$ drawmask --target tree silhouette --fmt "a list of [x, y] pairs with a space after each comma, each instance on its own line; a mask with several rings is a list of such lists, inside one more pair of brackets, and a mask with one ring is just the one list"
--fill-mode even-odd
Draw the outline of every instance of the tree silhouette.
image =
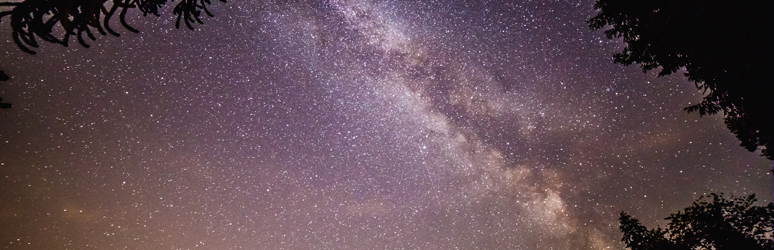
[[[116, 36], [120, 35], [110, 27], [110, 21], [117, 13], [121, 25], [132, 32], [140, 32], [126, 22], [126, 16], [129, 10], [136, 8], [145, 15], [150, 14], [158, 16], [160, 7], [166, 4], [168, 0], [27, 0], [19, 2], [0, 2], [0, 6], [9, 6], [10, 10], [0, 12], [0, 22], [4, 17], [9, 16], [14, 40], [21, 50], [31, 54], [36, 53], [29, 47], [38, 47], [38, 38], [44, 41], [68, 46], [70, 38], [74, 35], [82, 46], [89, 47], [83, 36], [95, 41], [94, 30], [102, 35], [110, 34]], [[213, 16], [206, 7], [211, 4], [210, 0], [182, 0], [173, 8], [173, 13], [177, 15], [176, 28], [180, 28], [181, 19], [189, 29], [193, 29], [193, 23], [203, 24], [201, 19], [202, 13]]]
[[[8, 10], [0, 11], [0, 23], [7, 17], [10, 21], [13, 41], [23, 51], [30, 54], [36, 54], [31, 48], [39, 47], [38, 40], [68, 46], [73, 35], [81, 45], [88, 48], [89, 46], [83, 36], [95, 41], [95, 31], [104, 36], [108, 34], [119, 36], [121, 35], [110, 27], [110, 22], [116, 13], [122, 26], [131, 32], [140, 33], [126, 22], [126, 15], [130, 9], [137, 9], [145, 15], [151, 14], [159, 17], [159, 9], [169, 1], [165, 0], [25, 0], [23, 1], [0, 1], [0, 7], [7, 7]], [[175, 27], [179, 29], [181, 21], [190, 29], [194, 29], [193, 23], [203, 24], [201, 17], [203, 13], [211, 17], [213, 16], [206, 7], [211, 4], [211, 0], [180, 0], [173, 9], [173, 14], [177, 16]], [[5, 109], [12, 107], [10, 103], [3, 103], [0, 97], [0, 108]], [[0, 71], [0, 81], [7, 81], [9, 78], [4, 72]], [[227, 0], [218, 0], [225, 3]]]
[[752, 152], [759, 148], [768, 159], [774, 160], [774, 92], [771, 85], [774, 80], [774, 41], [771, 37], [774, 32], [774, 1], [768, 0], [727, 1], [715, 0], [654, 0], [642, 1], [620, 0], [597, 0], [595, 6], [599, 13], [588, 21], [592, 30], [605, 29], [606, 36], [611, 39], [622, 38], [626, 45], [623, 51], [614, 55], [614, 62], [626, 65], [638, 63], [644, 72], [660, 68], [659, 76], [664, 76], [685, 68], [685, 74], [704, 94], [702, 102], [685, 108], [689, 113], [698, 111], [701, 116], [722, 112], [726, 125], [741, 142], [741, 146]]
[[[0, 70], [0, 82], [5, 81], [7, 81], [11, 78], [9, 76], [4, 73], [4, 71]], [[0, 98], [0, 109], [7, 109], [12, 107], [12, 104], [8, 103], [3, 103], [2, 100], [4, 99]]]
[[683, 249], [688, 250], [694, 249], [741, 250], [752, 250], [759, 249], [763, 250], [774, 249], [774, 244], [772, 240], [772, 226], [774, 226], [774, 204], [770, 203], [766, 206], [752, 206], [756, 200], [755, 195], [726, 199], [722, 194], [718, 195], [713, 193], [694, 202], [693, 205], [666, 218], [667, 220], [671, 220], [666, 229], [659, 227], [652, 229], [648, 229], [640, 224], [638, 220], [622, 211], [620, 218], [620, 229], [624, 235], [622, 240], [630, 250], [640, 250], [662, 249], [671, 250]]

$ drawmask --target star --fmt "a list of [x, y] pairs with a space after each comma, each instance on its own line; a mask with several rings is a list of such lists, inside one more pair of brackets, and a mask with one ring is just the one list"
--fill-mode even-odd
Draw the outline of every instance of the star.
[[737, 146], [737, 140], [726, 130], [720, 117], [701, 117], [684, 113], [682, 108], [702, 99], [682, 75], [661, 77], [613, 63], [610, 56], [624, 45], [588, 28], [585, 21], [593, 15], [592, 1], [489, 1], [472, 3], [464, 1], [334, 1], [315, 3], [231, 2], [208, 7], [215, 16], [193, 31], [172, 29], [173, 17], [130, 17], [139, 34], [123, 32], [121, 37], [98, 37], [89, 49], [43, 44], [34, 57], [17, 50], [12, 41], [3, 41], [2, 69], [13, 78], [0, 86], [0, 95], [15, 106], [0, 113], [0, 222], [0, 247], [18, 249], [582, 249], [621, 248], [617, 214], [627, 210], [650, 227], [705, 193], [722, 192], [743, 195], [756, 192], [763, 201], [770, 201], [770, 162]]

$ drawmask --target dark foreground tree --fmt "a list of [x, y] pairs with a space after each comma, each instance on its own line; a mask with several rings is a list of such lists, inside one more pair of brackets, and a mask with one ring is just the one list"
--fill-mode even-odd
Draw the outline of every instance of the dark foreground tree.
[[[24, 0], [22, 1], [0, 1], [0, 6], [6, 6], [7, 10], [0, 12], [0, 21], [9, 16], [13, 39], [20, 49], [31, 54], [36, 53], [29, 48], [38, 46], [38, 39], [49, 42], [68, 46], [70, 40], [74, 35], [82, 46], [89, 47], [83, 36], [95, 41], [95, 32], [104, 35], [108, 34], [119, 36], [117, 32], [111, 28], [110, 22], [114, 16], [118, 15], [119, 21], [123, 27], [135, 33], [140, 32], [126, 22], [126, 15], [130, 9], [137, 9], [145, 15], [150, 14], [158, 16], [160, 7], [166, 4], [168, 0]], [[177, 16], [176, 27], [180, 28], [181, 19], [189, 29], [193, 29], [192, 23], [203, 23], [201, 19], [202, 13], [212, 16], [206, 7], [211, 3], [210, 0], [180, 0], [172, 11]]]
[[595, 8], [599, 10], [598, 14], [588, 21], [592, 30], [605, 29], [606, 36], [611, 39], [622, 38], [626, 45], [622, 52], [614, 55], [615, 62], [627, 65], [637, 62], [644, 71], [660, 68], [659, 76], [664, 76], [685, 68], [686, 76], [705, 94], [702, 102], [685, 108], [689, 113], [698, 111], [700, 115], [722, 113], [727, 126], [741, 142], [741, 146], [752, 152], [759, 148], [768, 159], [774, 160], [774, 59], [774, 35], [774, 0], [725, 1], [719, 0], [653, 0], [643, 1], [621, 0], [597, 0]]
[[[5, 71], [0, 70], [0, 82], [7, 81], [11, 78], [3, 72]], [[7, 109], [12, 107], [12, 104], [8, 103], [3, 103], [2, 100], [4, 99], [0, 98], [0, 109]]]
[[640, 224], [638, 220], [622, 211], [620, 219], [620, 228], [624, 235], [622, 240], [630, 250], [675, 250], [679, 249], [690, 250], [694, 249], [741, 250], [767, 250], [774, 249], [774, 244], [772, 240], [772, 226], [774, 226], [774, 204], [770, 203], [764, 207], [752, 205], [756, 200], [754, 195], [729, 199], [713, 193], [709, 196], [705, 196], [696, 201], [689, 207], [666, 218], [670, 221], [666, 230], [659, 227], [652, 229], [648, 229]]
[[[32, 49], [39, 47], [38, 40], [68, 46], [71, 38], [75, 38], [83, 47], [89, 47], [84, 36], [92, 41], [96, 39], [95, 32], [104, 36], [110, 34], [116, 36], [120, 36], [110, 25], [111, 21], [117, 15], [121, 25], [128, 30], [136, 33], [140, 32], [126, 22], [126, 16], [130, 9], [137, 9], [144, 15], [159, 15], [159, 8], [166, 4], [169, 0], [30, 0], [4, 1], [0, 0], [0, 23], [8, 19], [11, 27], [13, 40], [21, 50], [30, 54], [36, 54]], [[202, 24], [202, 13], [213, 16], [206, 7], [212, 2], [208, 0], [180, 0], [173, 9], [173, 14], [177, 16], [176, 28], [180, 28], [181, 21], [191, 30], [194, 23]], [[3, 103], [0, 97], [0, 108], [5, 109], [12, 107], [10, 103]], [[9, 78], [4, 72], [0, 71], [0, 81], [7, 81]], [[218, 0], [225, 3], [227, 0]]]

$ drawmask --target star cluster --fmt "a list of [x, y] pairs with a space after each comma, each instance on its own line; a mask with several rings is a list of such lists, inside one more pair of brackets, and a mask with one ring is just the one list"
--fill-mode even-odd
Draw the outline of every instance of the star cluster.
[[702, 96], [680, 75], [661, 77], [612, 62], [611, 56], [624, 45], [588, 28], [585, 21], [594, 14], [593, 1], [364, 1], [334, 0], [281, 3], [270, 1], [215, 3], [210, 8], [216, 16], [194, 31], [173, 30], [174, 17], [130, 17], [142, 33], [98, 38], [91, 49], [43, 45], [34, 57], [21, 53], [10, 40], [2, 43], [2, 68], [14, 78], [0, 86], [0, 94], [16, 107], [0, 112], [0, 248], [13, 249], [586, 249], [621, 248], [617, 219], [619, 211], [628, 211], [650, 226], [708, 192], [755, 193], [769, 202], [771, 161], [742, 149], [717, 116], [701, 118], [681, 110]]

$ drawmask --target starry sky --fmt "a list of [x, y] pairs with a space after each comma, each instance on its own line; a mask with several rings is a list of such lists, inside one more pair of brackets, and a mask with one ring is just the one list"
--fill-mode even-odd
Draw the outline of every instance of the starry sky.
[[141, 34], [135, 34], [114, 25], [122, 37], [100, 37], [87, 48], [43, 44], [35, 56], [22, 53], [11, 40], [7, 21], [2, 23], [0, 66], [13, 79], [0, 83], [0, 96], [16, 106], [0, 112], [0, 249], [587, 249], [622, 248], [617, 219], [621, 211], [629, 212], [648, 226], [663, 225], [663, 218], [711, 191], [740, 195], [756, 193], [761, 201], [771, 202], [771, 161], [743, 149], [717, 116], [702, 117], [681, 110], [702, 97], [681, 73], [664, 77], [612, 62], [612, 54], [624, 48], [622, 41], [605, 39], [602, 31], [590, 31], [585, 21], [594, 15], [593, 0], [525, 1], [329, 1], [250, 1], [214, 2], [210, 8], [215, 15], [194, 31], [175, 30], [170, 5], [159, 18], [135, 13], [127, 19]]

